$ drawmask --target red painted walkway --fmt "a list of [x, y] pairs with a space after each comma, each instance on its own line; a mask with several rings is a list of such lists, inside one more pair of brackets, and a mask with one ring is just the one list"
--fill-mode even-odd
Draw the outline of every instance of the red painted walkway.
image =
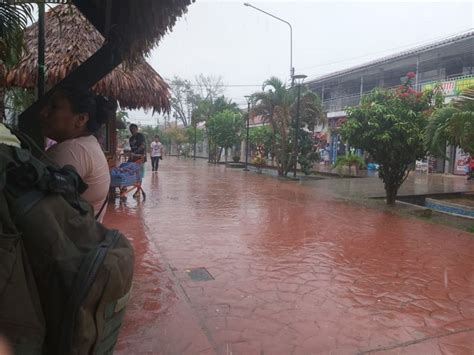
[[[163, 160], [158, 174], [147, 173], [144, 186], [149, 195], [147, 201], [138, 205], [130, 196], [126, 204], [110, 206], [105, 224], [123, 230], [132, 240], [137, 254], [134, 289], [117, 349], [118, 354], [344, 354], [369, 353], [406, 354], [474, 354], [474, 236], [461, 231], [336, 200], [327, 187], [327, 182], [302, 184], [209, 165], [203, 161]], [[205, 267], [215, 279], [210, 281], [192, 281], [186, 271], [197, 267]]]

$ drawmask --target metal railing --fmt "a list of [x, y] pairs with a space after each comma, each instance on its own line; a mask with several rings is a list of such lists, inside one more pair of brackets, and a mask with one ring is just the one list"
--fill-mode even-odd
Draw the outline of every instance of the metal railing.
[[[352, 94], [324, 100], [323, 103], [323, 107], [326, 112], [330, 112], [341, 111], [348, 107], [359, 105], [361, 97], [360, 94]], [[414, 88], [415, 90], [420, 91], [424, 85], [430, 84], [434, 84], [439, 82], [454, 81], [462, 79], [467, 79], [474, 78], [474, 74], [461, 75], [457, 74], [441, 78], [437, 80], [432, 79], [424, 81], [419, 82]], [[398, 85], [390, 87], [386, 87], [386, 89], [395, 89]], [[367, 94], [369, 92], [364, 92], [363, 95]]]

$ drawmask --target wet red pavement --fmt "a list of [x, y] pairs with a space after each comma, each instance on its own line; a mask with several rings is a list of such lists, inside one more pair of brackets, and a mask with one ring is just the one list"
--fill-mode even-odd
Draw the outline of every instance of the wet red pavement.
[[[145, 184], [148, 200], [138, 205], [130, 196], [128, 204], [110, 206], [105, 224], [122, 229], [132, 240], [137, 254], [134, 288], [117, 348], [117, 354], [342, 354], [369, 353], [406, 354], [474, 354], [474, 236], [458, 230], [367, 208], [334, 199], [325, 184], [304, 184], [208, 165], [202, 161], [164, 160], [158, 175], [147, 174]], [[204, 266], [215, 279], [210, 281], [193, 281], [186, 271]]]

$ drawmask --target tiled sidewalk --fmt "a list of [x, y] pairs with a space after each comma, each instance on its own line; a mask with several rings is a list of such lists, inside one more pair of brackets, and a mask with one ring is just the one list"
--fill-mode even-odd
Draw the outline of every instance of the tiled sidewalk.
[[[138, 204], [130, 197], [126, 204], [110, 206], [105, 224], [122, 230], [132, 239], [136, 252], [136, 269], [133, 293], [117, 349], [118, 354], [352, 354], [358, 353], [419, 354], [474, 354], [474, 238], [472, 234], [335, 200], [327, 182], [306, 184], [208, 165], [203, 161], [163, 160], [158, 174], [147, 173], [144, 186], [149, 196], [146, 202]], [[190, 278], [188, 270], [205, 267], [215, 279], [208, 281], [195, 281]]]

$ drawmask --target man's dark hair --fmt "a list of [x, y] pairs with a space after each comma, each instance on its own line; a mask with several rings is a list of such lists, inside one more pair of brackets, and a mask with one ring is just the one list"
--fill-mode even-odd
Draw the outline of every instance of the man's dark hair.
[[138, 130], [138, 128], [137, 124], [132, 123], [131, 125], [130, 123], [129, 129], [131, 130], [133, 128], [137, 128]]

